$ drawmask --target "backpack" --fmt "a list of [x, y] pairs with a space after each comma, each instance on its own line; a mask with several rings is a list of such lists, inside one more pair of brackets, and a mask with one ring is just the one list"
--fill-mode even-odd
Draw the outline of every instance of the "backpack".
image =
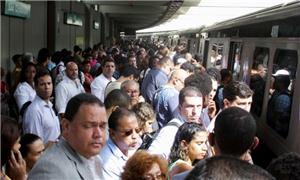
[[[151, 133], [145, 134], [142, 139], [143, 139], [143, 141], [141, 145], [138, 149], [139, 150], [147, 150], [151, 145], [153, 141], [158, 135], [160, 131], [163, 128], [159, 129]], [[168, 124], [164, 127], [169, 126], [176, 126], [178, 129], [181, 125], [177, 122], [173, 121], [173, 122], [166, 123]]]
[[23, 104], [20, 110], [20, 115], [23, 119], [24, 113], [25, 115], [25, 112], [29, 106], [32, 102], [31, 101], [27, 101], [27, 102]]

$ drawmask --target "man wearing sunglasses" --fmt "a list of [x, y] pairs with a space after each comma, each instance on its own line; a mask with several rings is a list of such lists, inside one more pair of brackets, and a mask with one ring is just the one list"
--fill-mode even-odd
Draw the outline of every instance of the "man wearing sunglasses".
[[176, 112], [175, 113], [175, 117], [177, 118], [174, 118], [166, 125], [162, 128], [158, 134], [154, 139], [149, 148], [149, 152], [153, 154], [157, 154], [162, 155], [166, 160], [169, 156], [171, 147], [178, 129], [184, 122], [193, 122], [200, 123], [199, 120], [201, 113], [203, 104], [203, 100], [201, 92], [195, 87], [191, 86], [183, 88], [180, 92], [179, 97], [179, 104]]

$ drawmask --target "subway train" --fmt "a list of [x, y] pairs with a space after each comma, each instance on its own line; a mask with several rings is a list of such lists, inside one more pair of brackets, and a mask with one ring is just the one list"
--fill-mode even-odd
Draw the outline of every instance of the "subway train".
[[[227, 68], [231, 70], [234, 80], [244, 81], [248, 84], [254, 92], [251, 112], [257, 121], [258, 133], [261, 140], [277, 155], [286, 152], [295, 152], [300, 153], [300, 69], [299, 61], [300, 57], [300, 1], [294, 1], [294, 2], [278, 5], [233, 19], [218, 23], [208, 27], [201, 27], [197, 29], [184, 31], [176, 31], [164, 33], [148, 34], [140, 34], [138, 37], [152, 42], [157, 41], [169, 46], [184, 44], [191, 54], [199, 54], [203, 60], [203, 64], [206, 68], [215, 67], [219, 69]], [[289, 103], [283, 104], [276, 104], [277, 108], [287, 109], [280, 114], [274, 112], [274, 105], [271, 104], [275, 84], [274, 79], [280, 73], [289, 79], [285, 79], [286, 93]], [[261, 78], [257, 78], [259, 74]]]

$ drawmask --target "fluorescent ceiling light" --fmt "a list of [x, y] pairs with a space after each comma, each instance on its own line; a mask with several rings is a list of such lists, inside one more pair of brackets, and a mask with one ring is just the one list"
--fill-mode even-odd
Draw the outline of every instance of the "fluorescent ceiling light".
[[160, 25], [154, 27], [141, 30], [138, 30], [137, 33], [166, 31], [187, 29], [200, 27], [201, 26], [207, 26], [211, 25], [215, 23], [234, 18], [254, 12], [262, 9], [280, 4], [290, 2], [294, 0], [247, 0], [249, 1], [241, 0], [201, 0], [198, 6], [194, 6], [190, 8], [186, 13], [182, 15], [178, 15], [176, 19], [171, 19], [164, 23]]

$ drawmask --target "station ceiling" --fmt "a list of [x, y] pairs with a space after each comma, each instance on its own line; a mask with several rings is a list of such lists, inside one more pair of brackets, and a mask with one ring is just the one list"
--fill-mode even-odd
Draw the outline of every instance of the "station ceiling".
[[142, 0], [121, 1], [109, 0], [95, 0], [93, 1], [84, 1], [85, 3], [90, 4], [95, 4], [99, 5], [100, 12], [104, 14], [118, 24], [121, 29], [135, 31], [141, 29], [147, 28], [158, 25], [172, 18], [174, 18], [181, 14], [184, 14], [189, 8], [193, 6], [197, 6], [201, 0]]

